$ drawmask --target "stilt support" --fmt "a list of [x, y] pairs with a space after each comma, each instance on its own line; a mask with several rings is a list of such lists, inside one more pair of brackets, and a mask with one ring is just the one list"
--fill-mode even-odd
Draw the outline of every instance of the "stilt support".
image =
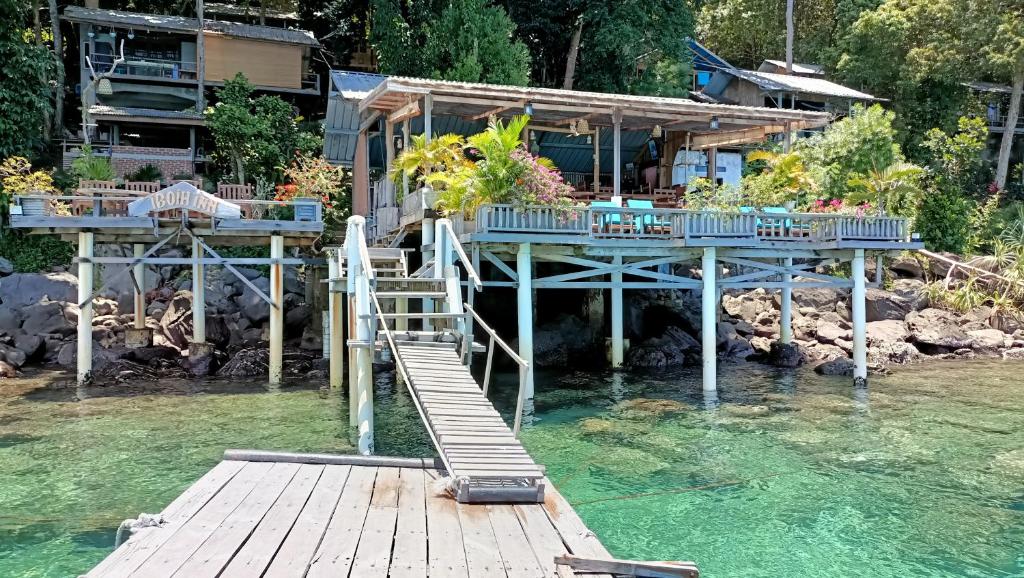
[[271, 385], [278, 385], [282, 382], [283, 359], [284, 303], [284, 293], [283, 286], [284, 268], [280, 261], [284, 256], [284, 237], [279, 235], [272, 235], [271, 240], [271, 259], [275, 260], [270, 266], [270, 297], [275, 305], [270, 307], [269, 346], [269, 381]]
[[855, 384], [861, 385], [866, 384], [867, 378], [866, 316], [866, 307], [865, 253], [863, 249], [855, 249], [853, 258], [851, 275], [853, 280], [852, 304], [853, 344], [854, 378]]
[[[624, 360], [623, 302], [622, 273], [619, 271], [611, 274], [612, 286], [611, 291], [611, 339], [612, 343], [611, 352], [611, 364], [613, 368], [621, 368]], [[622, 266], [622, 256], [614, 256], [612, 263], [616, 266]]]
[[[343, 288], [339, 282], [332, 280], [329, 284], [328, 318], [329, 322], [329, 380], [331, 388], [340, 388], [343, 382], [344, 360], [345, 351], [344, 342], [343, 314]], [[340, 255], [332, 251], [329, 255], [328, 264], [328, 274], [330, 279], [336, 279], [341, 278]]]
[[[780, 318], [780, 342], [786, 344], [791, 343], [793, 338], [792, 325], [792, 287], [788, 285], [792, 283], [792, 274], [788, 272], [782, 275], [782, 280], [786, 284], [781, 291]], [[783, 265], [789, 270], [793, 264], [793, 260], [791, 257], [783, 258]]]
[[[146, 268], [144, 264], [140, 262], [134, 268], [134, 277], [138, 285], [134, 293], [134, 329], [145, 329], [146, 306], [145, 299], [145, 272]], [[133, 244], [133, 256], [137, 259], [141, 259], [145, 252], [145, 244]]]
[[192, 289], [193, 297], [192, 301], [193, 343], [205, 343], [206, 332], [205, 327], [205, 291], [204, 266], [201, 261], [204, 255], [204, 250], [198, 238], [192, 237], [192, 256], [193, 260], [192, 271]]
[[703, 363], [702, 382], [704, 391], [713, 391], [717, 389], [717, 326], [718, 308], [716, 284], [717, 271], [715, 247], [708, 247], [703, 249], [702, 264], [702, 276], [703, 280], [702, 297], [702, 351]]
[[93, 256], [93, 232], [79, 232], [78, 237], [80, 261], [78, 265], [78, 301], [81, 306], [78, 318], [77, 335], [77, 384], [82, 385], [89, 384], [92, 380], [92, 330], [93, 308], [91, 297], [94, 280], [94, 266], [91, 260]]
[[[364, 455], [372, 454], [374, 450], [373, 390], [372, 366], [375, 349], [374, 345], [376, 338], [375, 307], [371, 300], [369, 278], [364, 270], [357, 243], [352, 239], [349, 243], [348, 277], [354, 286], [350, 297], [354, 302], [354, 321], [358, 346], [354, 348], [354, 356], [355, 390], [350, 398], [350, 419], [354, 405], [357, 433], [357, 450]], [[365, 221], [360, 215], [349, 218], [349, 231], [360, 235], [364, 233]]]
[[517, 290], [519, 354], [528, 364], [525, 382], [525, 397], [531, 400], [534, 396], [533, 332], [532, 276], [532, 267], [531, 246], [527, 242], [519, 245], [517, 256], [517, 264], [518, 286]]

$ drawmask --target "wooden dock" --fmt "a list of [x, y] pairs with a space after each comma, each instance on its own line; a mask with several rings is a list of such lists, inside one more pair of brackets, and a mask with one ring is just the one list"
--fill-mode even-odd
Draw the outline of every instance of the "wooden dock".
[[569, 566], [554, 563], [557, 556], [610, 559], [606, 549], [550, 484], [543, 504], [468, 504], [456, 502], [446, 490], [449, 481], [431, 460], [399, 458], [289, 454], [229, 450], [222, 461], [162, 510], [163, 524], [140, 530], [86, 575], [93, 578], [182, 576], [187, 577], [329, 576], [336, 577], [563, 577], [576, 575]]
[[[425, 347], [409, 341], [398, 341], [396, 354], [408, 372], [411, 389], [424, 411], [426, 426], [431, 430], [451, 468], [451, 473], [456, 482], [459, 501], [544, 502], [543, 471], [529, 455], [484, 394], [454, 347]], [[429, 342], [423, 345], [447, 345]]]

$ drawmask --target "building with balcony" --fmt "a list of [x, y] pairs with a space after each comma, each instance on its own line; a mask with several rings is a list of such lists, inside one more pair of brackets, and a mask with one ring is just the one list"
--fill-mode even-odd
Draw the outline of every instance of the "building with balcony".
[[[77, 137], [84, 138], [84, 130], [89, 130], [91, 139], [113, 155], [119, 150], [130, 148], [131, 162], [114, 163], [116, 168], [150, 164], [160, 168], [166, 178], [185, 176], [181, 173], [169, 174], [165, 168], [180, 169], [182, 156], [189, 159], [191, 173], [202, 172], [209, 140], [201, 108], [214, 100], [214, 90], [241, 71], [260, 92], [280, 95], [301, 111], [316, 109], [321, 94], [319, 76], [311, 68], [311, 52], [320, 45], [310, 32], [289, 28], [257, 25], [227, 20], [182, 17], [68, 6], [62, 17], [74, 27], [79, 43], [77, 95], [82, 96], [91, 79], [89, 62], [97, 73], [109, 72], [123, 51], [124, 59], [94, 91], [85, 91], [81, 106], [88, 108], [90, 126], [79, 128]], [[65, 164], [69, 164], [79, 150], [74, 143], [65, 147]], [[276, 16], [272, 21], [288, 24], [290, 20]], [[147, 155], [146, 148], [161, 149]]]

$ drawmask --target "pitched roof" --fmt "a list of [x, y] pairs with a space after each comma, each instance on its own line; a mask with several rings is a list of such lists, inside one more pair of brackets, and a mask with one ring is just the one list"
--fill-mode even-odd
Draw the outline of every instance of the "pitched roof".
[[763, 90], [773, 92], [793, 92], [813, 94], [825, 96], [870, 101], [883, 100], [869, 94], [820, 78], [798, 76], [737, 69], [727, 69], [722, 72], [753, 83]]
[[99, 120], [134, 120], [144, 122], [148, 120], [154, 122], [167, 122], [176, 121], [182, 124], [205, 124], [205, 118], [203, 114], [194, 110], [175, 111], [134, 107], [123, 107], [103, 105], [92, 105], [89, 109], [90, 116]]
[[[823, 66], [815, 64], [809, 64], [793, 63], [793, 73], [800, 75], [824, 75], [824, 70]], [[785, 70], [787, 62], [773, 59], [766, 59], [759, 67], [758, 71], [763, 72], [771, 72], [778, 69]]]
[[[179, 16], [146, 14], [122, 11], [87, 8], [76, 6], [67, 6], [64, 11], [64, 19], [74, 22], [81, 22], [109, 26], [113, 25], [143, 30], [163, 31], [195, 34], [199, 28], [198, 19]], [[308, 46], [320, 46], [310, 31], [280, 28], [214, 20], [204, 20], [204, 31], [235, 37]]]

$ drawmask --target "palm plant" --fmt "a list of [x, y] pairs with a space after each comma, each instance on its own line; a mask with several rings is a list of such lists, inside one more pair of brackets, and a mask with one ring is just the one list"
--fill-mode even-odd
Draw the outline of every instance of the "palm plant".
[[470, 137], [468, 143], [471, 152], [482, 157], [477, 163], [477, 172], [475, 200], [477, 204], [506, 202], [525, 170], [525, 165], [513, 158], [513, 152], [524, 146], [521, 136], [531, 117], [525, 115], [517, 115], [506, 123], [496, 118], [491, 119], [486, 130]]
[[806, 191], [812, 191], [817, 188], [817, 184], [805, 166], [802, 158], [798, 152], [791, 152], [783, 153], [770, 151], [758, 150], [750, 153], [747, 157], [748, 162], [763, 161], [767, 164], [765, 174], [770, 175], [773, 187], [782, 195], [775, 199], [763, 199], [768, 204], [776, 204], [781, 200], [795, 201], [800, 193]]
[[922, 168], [907, 162], [898, 161], [880, 170], [876, 166], [866, 175], [858, 175], [848, 180], [851, 190], [846, 199], [856, 205], [873, 201], [877, 202], [879, 214], [885, 214], [886, 207], [892, 214], [910, 216], [913, 212], [921, 193], [920, 180], [924, 172]]
[[398, 184], [402, 181], [403, 176], [411, 177], [417, 186], [429, 185], [428, 176], [436, 172], [457, 169], [466, 165], [467, 161], [464, 154], [465, 143], [462, 136], [454, 134], [446, 134], [434, 138], [428, 141], [425, 135], [412, 135], [411, 140], [411, 145], [395, 158], [389, 177]]

